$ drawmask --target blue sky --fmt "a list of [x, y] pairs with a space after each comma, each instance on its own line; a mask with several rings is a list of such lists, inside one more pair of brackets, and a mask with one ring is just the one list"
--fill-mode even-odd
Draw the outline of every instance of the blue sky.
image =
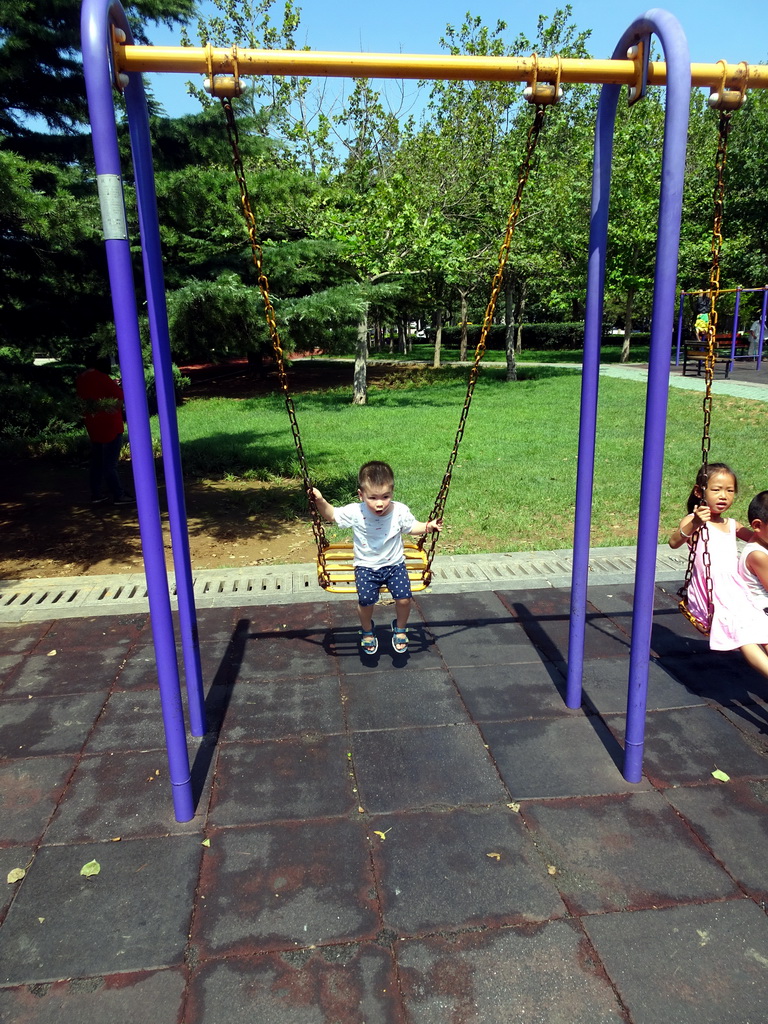
[[[566, 4], [553, 0], [550, 6], [517, 0], [446, 0], [436, 5], [433, 0], [389, 0], [385, 3], [370, 4], [363, 0], [297, 0], [302, 15], [296, 42], [316, 50], [421, 53], [440, 53], [439, 41], [447, 23], [459, 28], [468, 9], [491, 27], [500, 19], [508, 23], [507, 38], [510, 43], [520, 33], [534, 39], [538, 14], [550, 15], [555, 8]], [[678, 18], [687, 36], [692, 62], [713, 63], [720, 59], [760, 63], [768, 61], [768, 23], [765, 0], [671, 0], [658, 5]], [[572, 19], [579, 30], [591, 29], [589, 47], [594, 58], [609, 58], [621, 35], [632, 22], [652, 6], [625, 0], [572, 0]], [[170, 74], [150, 77], [156, 98], [163, 104], [169, 117], [198, 111], [199, 104], [185, 95], [186, 75]], [[178, 35], [164, 28], [150, 31], [151, 41], [158, 45], [178, 45]], [[390, 104], [400, 105], [390, 83]], [[276, 0], [273, 10], [279, 13], [283, 4]]]

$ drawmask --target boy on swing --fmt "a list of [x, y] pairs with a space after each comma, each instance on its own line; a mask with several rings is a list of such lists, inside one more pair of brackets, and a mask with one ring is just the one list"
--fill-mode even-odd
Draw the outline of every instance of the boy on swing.
[[373, 608], [378, 599], [380, 586], [386, 585], [395, 602], [396, 618], [392, 623], [392, 647], [396, 654], [404, 654], [408, 647], [407, 624], [410, 612], [412, 592], [405, 562], [403, 534], [421, 535], [441, 531], [442, 521], [418, 522], [406, 505], [393, 500], [394, 484], [393, 470], [386, 462], [372, 461], [361, 466], [358, 475], [358, 495], [361, 501], [336, 508], [328, 502], [317, 488], [311, 488], [319, 512], [327, 521], [353, 530], [353, 560], [358, 598], [358, 613], [361, 625], [360, 644], [363, 653], [372, 657], [378, 650], [378, 640], [374, 631]]

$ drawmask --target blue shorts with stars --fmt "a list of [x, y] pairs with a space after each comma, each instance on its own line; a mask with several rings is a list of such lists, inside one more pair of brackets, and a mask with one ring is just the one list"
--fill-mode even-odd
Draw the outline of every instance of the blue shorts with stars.
[[405, 561], [398, 564], [376, 568], [361, 566], [354, 567], [358, 597], [358, 601], [361, 606], [373, 606], [378, 600], [380, 586], [386, 585], [392, 597], [396, 599], [410, 598], [412, 595], [411, 586], [406, 567]]

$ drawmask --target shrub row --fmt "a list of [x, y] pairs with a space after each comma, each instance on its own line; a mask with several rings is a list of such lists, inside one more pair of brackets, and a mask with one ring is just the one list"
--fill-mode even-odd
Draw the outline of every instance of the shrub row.
[[[572, 322], [570, 323], [539, 323], [523, 325], [521, 341], [523, 350], [546, 350], [557, 351], [583, 348], [584, 322]], [[485, 343], [488, 349], [504, 351], [505, 343], [506, 327], [502, 325], [492, 325]], [[457, 325], [443, 328], [442, 343], [447, 347], [459, 347], [461, 330]], [[481, 325], [470, 324], [467, 329], [468, 347], [474, 350], [480, 338]], [[633, 341], [640, 343], [647, 342], [649, 335], [633, 333]], [[608, 335], [603, 338], [603, 342], [616, 344], [619, 339], [617, 335]]]

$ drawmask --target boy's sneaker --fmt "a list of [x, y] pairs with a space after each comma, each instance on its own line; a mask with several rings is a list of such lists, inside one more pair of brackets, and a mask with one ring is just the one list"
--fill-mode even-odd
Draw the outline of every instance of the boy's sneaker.
[[97, 498], [91, 498], [90, 504], [93, 506], [103, 505], [109, 501], [109, 497], [99, 497]]
[[124, 495], [120, 497], [113, 500], [113, 505], [118, 506], [126, 506], [135, 504], [135, 500], [132, 496]]

